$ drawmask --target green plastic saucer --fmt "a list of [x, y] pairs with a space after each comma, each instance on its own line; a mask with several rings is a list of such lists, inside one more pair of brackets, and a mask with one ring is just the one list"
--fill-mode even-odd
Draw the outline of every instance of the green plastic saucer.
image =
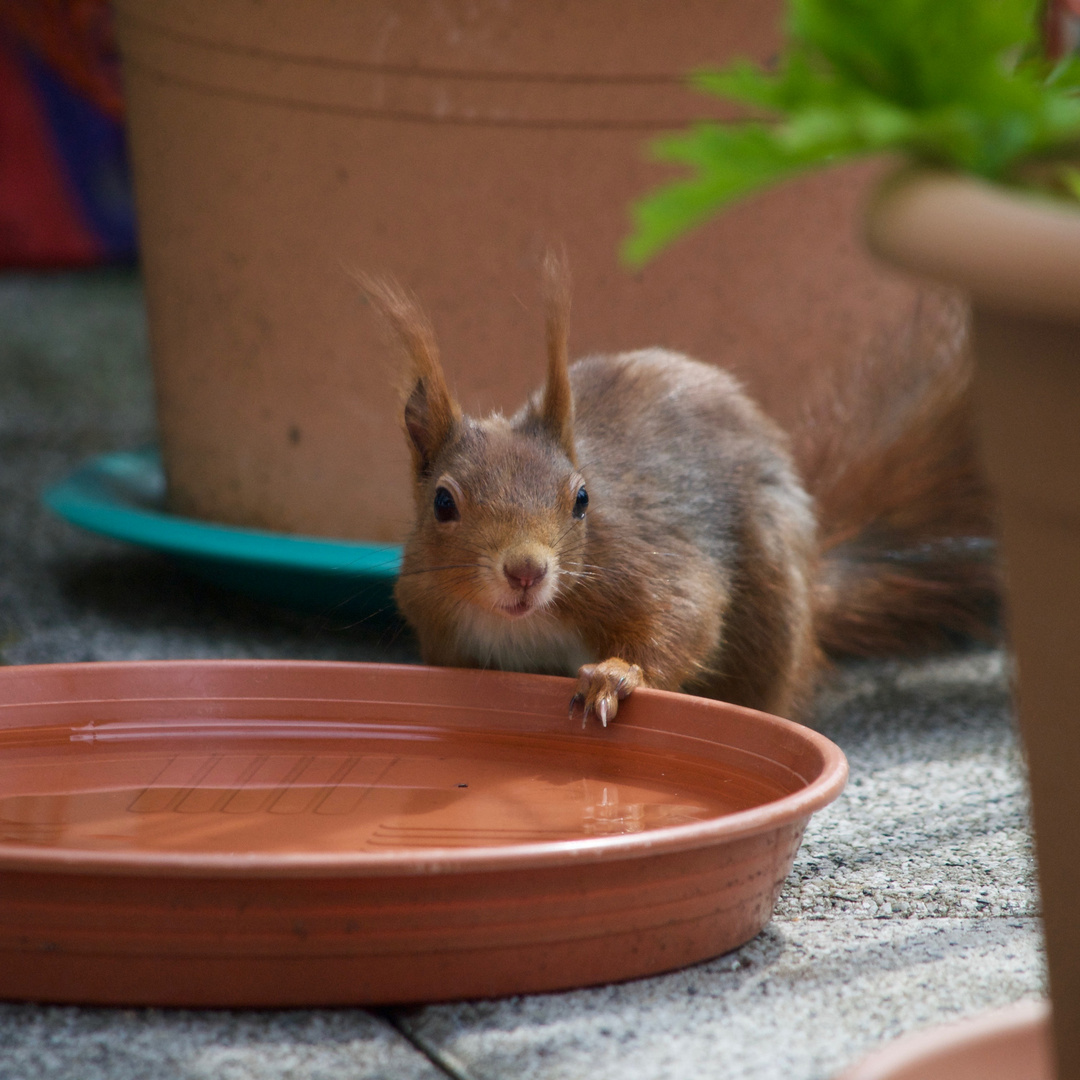
[[153, 448], [97, 456], [42, 494], [45, 505], [72, 524], [103, 535], [165, 553], [190, 572], [206, 580], [270, 603], [335, 617], [358, 618], [394, 615], [392, 588], [400, 565], [401, 549], [397, 546], [302, 536], [226, 526], [178, 516], [165, 509], [165, 478], [159, 453]]

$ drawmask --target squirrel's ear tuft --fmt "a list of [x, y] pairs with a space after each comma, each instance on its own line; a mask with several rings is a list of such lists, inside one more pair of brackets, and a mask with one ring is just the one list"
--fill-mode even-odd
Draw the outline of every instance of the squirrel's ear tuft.
[[570, 276], [565, 251], [548, 250], [543, 265], [544, 292], [546, 303], [546, 335], [548, 360], [547, 377], [540, 408], [540, 418], [543, 425], [575, 465], [576, 453], [574, 443], [574, 407], [568, 372], [568, 357], [567, 340], [571, 290]]
[[355, 275], [358, 284], [392, 332], [408, 361], [409, 369], [402, 398], [404, 426], [409, 438], [416, 473], [424, 477], [430, 473], [434, 458], [461, 419], [461, 410], [449, 392], [441, 364], [432, 326], [416, 300], [392, 279]]
[[449, 395], [444, 381], [423, 377], [416, 379], [412, 390], [405, 399], [403, 415], [405, 429], [408, 435], [413, 456], [414, 469], [418, 476], [426, 477], [431, 474], [435, 457], [448, 439], [456, 422], [460, 419], [460, 411]]

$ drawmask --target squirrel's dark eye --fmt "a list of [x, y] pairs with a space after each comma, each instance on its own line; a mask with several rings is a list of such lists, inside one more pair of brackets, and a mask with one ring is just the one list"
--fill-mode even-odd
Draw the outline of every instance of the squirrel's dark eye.
[[449, 490], [444, 487], [438, 487], [435, 492], [434, 503], [434, 513], [437, 521], [442, 522], [456, 521], [460, 519], [460, 514], [453, 497]]
[[588, 495], [585, 487], [581, 486], [577, 493], [573, 510], [573, 516], [578, 519], [583, 518], [589, 501]]

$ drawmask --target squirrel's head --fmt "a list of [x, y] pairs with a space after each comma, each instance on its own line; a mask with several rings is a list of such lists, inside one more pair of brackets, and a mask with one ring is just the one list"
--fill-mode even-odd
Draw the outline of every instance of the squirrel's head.
[[563, 262], [550, 254], [545, 263], [548, 370], [544, 389], [513, 419], [497, 415], [479, 420], [465, 416], [448, 389], [431, 326], [415, 301], [399, 288], [385, 282], [364, 282], [365, 288], [393, 328], [410, 362], [403, 402], [403, 422], [412, 457], [416, 518], [406, 549], [396, 596], [409, 621], [449, 623], [481, 619], [521, 621], [548, 611], [582, 579], [588, 498], [585, 479], [578, 469], [573, 434], [573, 402], [567, 367], [566, 329], [569, 301], [568, 277]]

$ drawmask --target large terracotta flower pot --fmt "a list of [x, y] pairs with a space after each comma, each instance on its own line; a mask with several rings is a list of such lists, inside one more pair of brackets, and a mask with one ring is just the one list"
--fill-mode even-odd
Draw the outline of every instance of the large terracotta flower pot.
[[912, 287], [873, 265], [856, 242], [856, 207], [871, 175], [862, 167], [800, 181], [745, 204], [667, 252], [636, 277], [618, 266], [617, 250], [628, 229], [627, 204], [668, 174], [645, 158], [648, 138], [699, 117], [711, 102], [681, 84], [687, 70], [742, 54], [763, 61], [778, 48], [779, 0], [593, 0], [582, 4], [559, 0], [117, 0], [162, 443], [172, 504], [177, 511], [236, 524], [374, 540], [400, 539], [409, 511], [406, 452], [398, 427], [394, 366], [348, 271], [391, 272], [418, 293], [433, 316], [455, 388], [469, 410], [516, 407], [541, 373], [542, 335], [536, 297], [540, 256], [550, 242], [566, 241], [576, 282], [573, 346], [577, 353], [661, 344], [732, 364], [782, 421], [795, 413], [808, 370], [860, 354], [906, 318], [915, 298]]
[[1029, 766], [1060, 1080], [1080, 1079], [1080, 807], [1080, 209], [954, 177], [913, 173], [885, 186], [868, 216], [870, 246], [896, 265], [964, 287], [973, 298], [978, 407], [985, 461], [1000, 504], [1000, 525], [1006, 568], [1009, 629], [1018, 664], [1018, 709]]

